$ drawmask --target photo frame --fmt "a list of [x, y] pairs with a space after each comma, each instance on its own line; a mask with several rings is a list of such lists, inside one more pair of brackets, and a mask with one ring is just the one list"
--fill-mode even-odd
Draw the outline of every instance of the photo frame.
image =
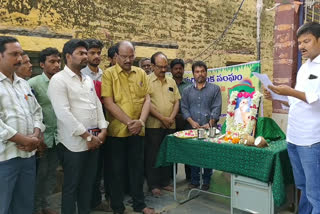
[[226, 122], [226, 131], [229, 133], [235, 133], [240, 136], [244, 134], [248, 134], [249, 135], [254, 136], [254, 133], [261, 99], [262, 95], [260, 92], [256, 91], [251, 92], [239, 91], [232, 91], [228, 102]]

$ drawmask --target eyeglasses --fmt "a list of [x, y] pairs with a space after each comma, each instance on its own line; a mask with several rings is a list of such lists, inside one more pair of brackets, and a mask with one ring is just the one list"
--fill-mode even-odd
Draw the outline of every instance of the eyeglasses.
[[143, 65], [140, 67], [151, 67], [151, 65], [149, 64], [145, 64], [147, 65]]
[[135, 55], [127, 56], [122, 55], [118, 54], [118, 56], [124, 60], [130, 59], [128, 60], [134, 60], [135, 59]]
[[156, 67], [160, 70], [166, 69], [166, 70], [170, 67], [168, 65], [164, 66], [161, 66], [154, 64], [155, 68]]

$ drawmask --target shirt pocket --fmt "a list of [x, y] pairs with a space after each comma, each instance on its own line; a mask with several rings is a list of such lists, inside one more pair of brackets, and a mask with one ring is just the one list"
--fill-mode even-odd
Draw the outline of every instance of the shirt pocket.
[[133, 101], [136, 103], [142, 104], [144, 102], [146, 94], [146, 91], [144, 86], [142, 82], [134, 84], [134, 89], [135, 93], [134, 97], [135, 97]]
[[305, 88], [305, 92], [308, 93], [319, 93], [320, 89], [319, 78], [315, 79], [309, 79], [306, 81]]
[[127, 90], [126, 86], [120, 86], [122, 85], [119, 79], [118, 79], [114, 81], [113, 86], [113, 98], [115, 103], [122, 105], [129, 102], [129, 98], [126, 96], [130, 96], [131, 95], [126, 95]]
[[171, 104], [175, 103], [175, 97], [174, 88], [172, 87], [168, 87], [167, 92], [167, 97], [170, 103], [173, 103]]

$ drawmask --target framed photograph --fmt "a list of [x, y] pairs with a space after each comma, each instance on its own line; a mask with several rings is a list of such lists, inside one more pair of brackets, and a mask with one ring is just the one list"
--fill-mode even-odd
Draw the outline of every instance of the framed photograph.
[[226, 122], [226, 131], [230, 133], [235, 133], [240, 136], [240, 135], [247, 134], [254, 136], [254, 132], [260, 104], [260, 102], [262, 95], [260, 92], [256, 91], [251, 92], [239, 91], [232, 91], [228, 102]]

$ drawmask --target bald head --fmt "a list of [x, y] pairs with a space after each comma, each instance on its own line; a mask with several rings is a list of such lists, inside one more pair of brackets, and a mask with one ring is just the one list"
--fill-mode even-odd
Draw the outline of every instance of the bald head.
[[160, 79], [161, 79], [165, 78], [165, 74], [168, 70], [168, 62], [167, 58], [165, 54], [161, 52], [156, 52], [158, 53], [153, 54], [151, 58], [152, 67], [155, 75]]
[[116, 55], [117, 56], [116, 58], [117, 62], [119, 65], [123, 70], [128, 72], [131, 71], [131, 66], [132, 66], [135, 59], [135, 51], [134, 47], [132, 43], [128, 41], [123, 41], [118, 43], [118, 49]]
[[128, 48], [133, 50], [134, 52], [135, 49], [133, 45], [130, 41], [122, 41], [118, 43], [118, 51], [119, 53], [119, 49], [128, 49]]

